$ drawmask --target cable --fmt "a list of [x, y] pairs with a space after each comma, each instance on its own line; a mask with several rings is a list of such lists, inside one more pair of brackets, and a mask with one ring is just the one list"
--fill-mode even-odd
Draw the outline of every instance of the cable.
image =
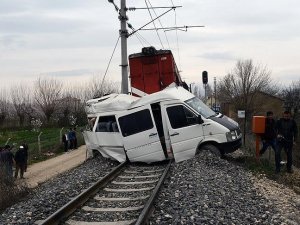
[[101, 83], [100, 90], [101, 90], [106, 76], [111, 62], [112, 58], [114, 54], [120, 38], [120, 36], [119, 36], [115, 45], [113, 52], [111, 56], [107, 67], [103, 78]]
[[[165, 36], [168, 46], [169, 50], [170, 48], [170, 46], [168, 38], [166, 32], [164, 32]], [[151, 3], [150, 0], [148, 0], [149, 3], [156, 17], [158, 17], [154, 9], [154, 8]], [[162, 28], [163, 28], [163, 26], [160, 19], [158, 19], [159, 22]], [[174, 8], [174, 3], [173, 6]]]
[[158, 37], [163, 49], [164, 49], [164, 46], [163, 45], [160, 37], [157, 28], [156, 30], [156, 26], [151, 13], [149, 7], [147, 3], [147, 0], [145, 0], [145, 3], [147, 7], [148, 11], [152, 21], [153, 21], [153, 24], [154, 26]]
[[[178, 36], [178, 32], [176, 28], [176, 34], [177, 48], [178, 57], [179, 65], [179, 69], [180, 67], [179, 71], [181, 71], [181, 62], [179, 50]], [[177, 17], [175, 9], [174, 8], [175, 18], [175, 27], [177, 27]]]
[[145, 43], [149, 46], [151, 46], [150, 42], [149, 42], [138, 32], [136, 32], [137, 36], [138, 34], [139, 36], [144, 42]]
[[139, 31], [136, 31], [134, 27], [129, 23], [127, 22], [128, 27], [131, 29], [138, 39], [144, 48], [143, 42], [142, 44], [141, 40], [145, 42], [144, 43], [148, 44], [150, 47], [151, 45], [142, 35], [137, 32]]

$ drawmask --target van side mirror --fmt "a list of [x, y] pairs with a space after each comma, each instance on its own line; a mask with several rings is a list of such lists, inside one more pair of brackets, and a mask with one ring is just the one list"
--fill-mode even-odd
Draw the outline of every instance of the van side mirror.
[[200, 124], [204, 123], [204, 122], [200, 115], [197, 117], [197, 121], [199, 125]]

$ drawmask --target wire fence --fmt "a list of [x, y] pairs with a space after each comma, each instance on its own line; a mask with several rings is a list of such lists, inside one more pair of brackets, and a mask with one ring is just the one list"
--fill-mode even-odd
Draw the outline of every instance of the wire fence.
[[[3, 145], [9, 144], [12, 148], [12, 152], [15, 153], [19, 147], [25, 143], [29, 146], [28, 153], [28, 162], [29, 164], [43, 160], [50, 157], [64, 152], [64, 146], [62, 142], [62, 135], [70, 130], [63, 128], [44, 128], [39, 131], [26, 130], [5, 132], [0, 133], [0, 146], [5, 146]], [[84, 140], [81, 132], [77, 131], [76, 134], [78, 146], [84, 145]]]

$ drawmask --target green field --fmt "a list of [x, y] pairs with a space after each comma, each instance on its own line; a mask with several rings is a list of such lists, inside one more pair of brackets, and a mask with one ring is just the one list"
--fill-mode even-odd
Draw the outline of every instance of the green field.
[[[29, 147], [29, 164], [36, 162], [52, 157], [45, 153], [51, 153], [58, 154], [62, 153], [64, 150], [63, 146], [61, 142], [61, 128], [43, 128], [38, 132], [30, 130], [10, 131], [6, 130], [4, 131], [0, 131], [0, 146], [4, 146], [8, 139], [9, 139], [8, 145], [13, 146], [13, 150], [14, 154], [17, 149], [25, 140]], [[84, 141], [81, 132], [77, 129], [78, 146], [84, 144]], [[40, 132], [43, 132], [40, 136], [40, 147], [41, 151], [39, 150], [38, 139]], [[63, 133], [69, 129], [63, 129], [62, 132]]]

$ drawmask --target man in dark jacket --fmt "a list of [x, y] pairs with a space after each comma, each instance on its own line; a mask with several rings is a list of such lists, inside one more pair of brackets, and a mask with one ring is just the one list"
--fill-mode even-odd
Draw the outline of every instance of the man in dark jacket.
[[25, 168], [27, 156], [26, 157], [26, 152], [24, 147], [22, 146], [20, 146], [20, 147], [16, 153], [15, 155], [16, 169], [15, 174], [15, 178], [19, 177], [18, 176], [18, 173], [20, 169], [20, 178], [22, 179], [24, 178], [23, 174], [24, 175]]
[[23, 141], [22, 147], [23, 145], [24, 149], [24, 150], [26, 154], [25, 153], [26, 158], [25, 167], [24, 173], [25, 172], [27, 171], [28, 163], [28, 155], [29, 147], [27, 143], [25, 142], [27, 141]]
[[68, 138], [68, 134], [66, 131], [63, 135], [62, 133], [62, 142], [64, 145], [64, 152], [67, 152], [68, 150], [68, 141], [69, 143]]
[[3, 164], [7, 178], [12, 179], [13, 177], [13, 172], [14, 156], [12, 152], [11, 151], [11, 147], [8, 145], [6, 145], [2, 151], [1, 156], [1, 160], [3, 163]]
[[276, 139], [277, 135], [277, 131], [276, 122], [273, 118], [273, 113], [272, 111], [268, 111], [266, 114], [267, 117], [265, 123], [265, 132], [261, 137], [263, 145], [261, 150], [260, 151], [260, 155], [264, 154], [264, 153], [268, 148], [270, 146], [272, 147], [275, 153], [275, 161], [276, 171], [274, 172], [278, 173], [280, 170], [280, 153], [278, 150], [277, 141]]
[[298, 129], [296, 123], [292, 118], [291, 120], [291, 115], [289, 111], [285, 111], [283, 114], [283, 118], [282, 118], [277, 122], [278, 134], [277, 139], [278, 137], [279, 154], [281, 151], [281, 149], [284, 149], [287, 155], [287, 172], [292, 173], [293, 173], [292, 166], [292, 148], [296, 143], [296, 141], [298, 133]]

